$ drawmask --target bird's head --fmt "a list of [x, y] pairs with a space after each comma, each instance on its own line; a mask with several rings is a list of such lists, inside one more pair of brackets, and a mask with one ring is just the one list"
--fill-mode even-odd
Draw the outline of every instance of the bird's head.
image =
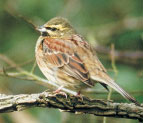
[[70, 24], [67, 20], [61, 17], [56, 17], [50, 20], [45, 24], [44, 25], [37, 28], [38, 31], [40, 31], [42, 36], [56, 37], [54, 38], [59, 37], [71, 36], [69, 35], [74, 34], [76, 33], [72, 26]]

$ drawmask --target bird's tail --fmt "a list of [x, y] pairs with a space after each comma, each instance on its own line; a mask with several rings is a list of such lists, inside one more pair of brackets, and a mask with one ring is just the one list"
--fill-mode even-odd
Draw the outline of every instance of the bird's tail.
[[113, 81], [115, 80], [113, 80], [106, 74], [102, 75], [105, 76], [103, 77], [107, 79], [101, 79], [101, 76], [100, 79], [97, 75], [96, 77], [94, 76], [91, 77], [93, 80], [98, 81], [105, 84], [109, 86], [115, 90], [119, 93], [125, 98], [139, 106], [141, 105], [136, 101], [136, 99], [129, 94], [116, 83]]

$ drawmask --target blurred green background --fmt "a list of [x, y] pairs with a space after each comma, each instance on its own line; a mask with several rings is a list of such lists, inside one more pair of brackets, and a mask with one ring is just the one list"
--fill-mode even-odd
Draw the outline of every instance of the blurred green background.
[[[127, 51], [131, 53], [130, 58], [131, 57], [135, 60], [131, 60], [126, 57], [120, 57], [116, 60], [115, 64], [118, 71], [116, 77], [112, 67], [110, 57], [108, 53], [100, 51], [102, 49], [98, 48], [98, 55], [100, 59], [104, 65], [107, 69], [109, 74], [124, 88], [136, 98], [140, 103], [143, 102], [143, 60], [140, 56], [143, 52], [143, 0], [0, 0], [0, 54], [6, 55], [18, 64], [21, 64], [33, 60], [33, 61], [22, 67], [29, 71], [30, 71], [34, 62], [35, 55], [34, 57], [35, 44], [37, 39], [39, 35], [32, 27], [32, 26], [16, 15], [19, 14], [31, 20], [34, 24], [39, 25], [43, 24], [50, 19], [56, 16], [60, 16], [68, 18], [79, 33], [85, 37], [93, 46], [97, 47], [102, 46], [104, 51], [106, 49], [110, 50], [111, 44], [114, 44], [116, 50], [123, 53]], [[25, 111], [3, 114], [0, 115], [0, 123], [68, 123], [82, 123], [86, 122], [91, 123], [102, 123], [104, 118], [91, 115], [78, 115], [67, 113], [63, 113], [56, 109], [33, 108]], [[47, 88], [30, 81], [16, 79], [3, 76], [0, 76], [0, 93], [9, 94], [37, 93], [46, 90]], [[136, 123], [139, 121], [125, 119], [115, 118], [107, 118], [107, 123], [113, 122], [116, 123], [124, 122], [125, 123]], [[111, 99], [117, 102], [126, 102], [126, 100], [120, 95], [113, 92]], [[94, 98], [100, 98], [107, 99], [107, 93], [97, 94], [93, 92], [87, 96]], [[9, 66], [0, 57], [0, 69]], [[100, 85], [95, 86], [95, 90], [106, 92]], [[38, 67], [36, 67], [35, 74], [44, 77], [41, 73]], [[132, 54], [137, 52], [140, 51], [139, 58]], [[15, 70], [12, 68], [11, 72]]]

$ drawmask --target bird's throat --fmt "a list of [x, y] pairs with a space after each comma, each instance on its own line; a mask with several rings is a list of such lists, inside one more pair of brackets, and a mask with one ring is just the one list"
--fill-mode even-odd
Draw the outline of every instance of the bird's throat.
[[45, 36], [49, 36], [50, 35], [46, 32], [42, 32], [41, 35], [45, 37]]

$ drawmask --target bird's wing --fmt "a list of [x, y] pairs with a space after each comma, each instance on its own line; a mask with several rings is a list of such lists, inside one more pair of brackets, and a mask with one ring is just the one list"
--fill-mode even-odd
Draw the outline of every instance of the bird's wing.
[[93, 84], [90, 80], [89, 75], [89, 73], [85, 66], [83, 62], [76, 51], [78, 47], [78, 43], [77, 45], [76, 41], [67, 39], [63, 39], [49, 38], [45, 38], [43, 41], [42, 45], [44, 57], [45, 62], [47, 62], [51, 64], [54, 68], [58, 68], [63, 69], [63, 71], [70, 76], [71, 76], [81, 81], [90, 86], [93, 86]]

